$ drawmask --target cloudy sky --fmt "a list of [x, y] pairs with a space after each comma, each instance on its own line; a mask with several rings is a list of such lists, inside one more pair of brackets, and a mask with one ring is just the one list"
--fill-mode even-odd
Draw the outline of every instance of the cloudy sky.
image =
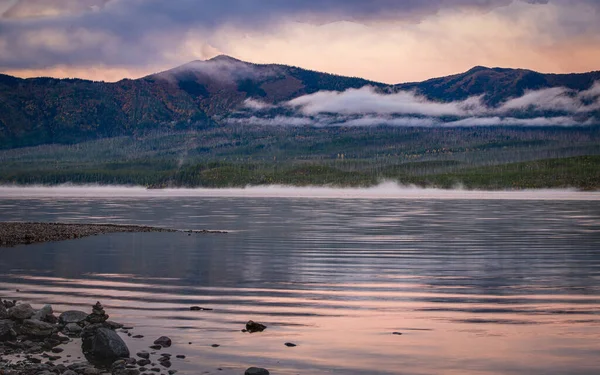
[[37, 76], [76, 77], [112, 81], [125, 77], [136, 77], [166, 69], [197, 59], [206, 59], [222, 53], [256, 63], [282, 63], [323, 71], [393, 83], [413, 81], [465, 71], [476, 65], [527, 68], [545, 72], [577, 72], [600, 70], [600, 1], [596, 0], [120, 0], [0, 0], [0, 72], [24, 77]]

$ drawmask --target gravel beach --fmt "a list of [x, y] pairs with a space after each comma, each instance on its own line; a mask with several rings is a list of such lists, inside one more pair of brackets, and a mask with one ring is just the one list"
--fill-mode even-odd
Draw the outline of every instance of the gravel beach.
[[[73, 239], [96, 235], [111, 233], [157, 232], [185, 232], [178, 230], [144, 226], [104, 224], [83, 224], [49, 223], [13, 222], [0, 222], [0, 247], [10, 247], [23, 244], [29, 244]], [[190, 233], [227, 233], [220, 231], [184, 231]]]

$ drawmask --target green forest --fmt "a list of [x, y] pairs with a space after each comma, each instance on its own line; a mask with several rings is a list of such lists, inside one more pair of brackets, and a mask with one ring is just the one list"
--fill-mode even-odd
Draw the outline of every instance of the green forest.
[[0, 184], [120, 184], [145, 186], [149, 188], [184, 187], [242, 187], [250, 185], [280, 184], [302, 186], [312, 185], [345, 186], [371, 186], [387, 181], [425, 187], [487, 189], [574, 188], [584, 190], [600, 189], [600, 127], [554, 127], [534, 128], [510, 127], [436, 128], [383, 127], [347, 128], [228, 126], [195, 131], [146, 133], [142, 135], [108, 138], [69, 145], [46, 145], [0, 151]]

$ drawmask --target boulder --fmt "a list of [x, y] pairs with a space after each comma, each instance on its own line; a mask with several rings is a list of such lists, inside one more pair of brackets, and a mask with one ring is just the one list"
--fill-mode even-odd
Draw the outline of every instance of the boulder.
[[31, 319], [41, 321], [52, 323], [56, 323], [56, 318], [54, 317], [53, 312], [52, 306], [47, 304], [39, 310], [35, 312]]
[[251, 367], [246, 370], [244, 375], [268, 375], [270, 374], [268, 370], [267, 369], [261, 368]]
[[72, 310], [68, 311], [66, 311], [61, 314], [60, 313], [59, 319], [58, 317], [60, 323], [65, 325], [71, 323], [78, 323], [86, 319], [88, 315], [88, 314], [82, 311]]
[[171, 339], [165, 336], [163, 336], [154, 341], [155, 346], [156, 345], [160, 345], [163, 347], [170, 347], [172, 343]]
[[4, 305], [4, 304], [0, 302], [0, 319], [7, 319], [9, 316], [7, 309]]
[[84, 353], [91, 356], [96, 359], [102, 360], [113, 361], [122, 358], [128, 358], [130, 354], [128, 347], [118, 334], [114, 331], [107, 328], [98, 328], [92, 331], [84, 331], [82, 339], [82, 349]]
[[70, 323], [66, 324], [62, 331], [65, 335], [70, 336], [79, 336], [81, 333], [83, 329], [82, 327], [75, 323]]
[[9, 317], [12, 319], [19, 320], [23, 320], [31, 318], [35, 313], [35, 311], [31, 306], [30, 304], [21, 304], [13, 307], [9, 309], [8, 310]]
[[260, 332], [264, 331], [267, 327], [265, 325], [258, 323], [255, 322], [251, 320], [246, 323], [246, 328], [247, 332], [252, 333], [256, 332]]
[[3, 341], [10, 340], [16, 337], [17, 335], [14, 329], [14, 322], [10, 320], [0, 320], [0, 341]]
[[44, 322], [37, 320], [28, 319], [23, 321], [22, 325], [19, 328], [20, 333], [27, 336], [40, 337], [45, 337], [49, 336], [53, 334], [55, 330], [55, 326], [49, 323]]

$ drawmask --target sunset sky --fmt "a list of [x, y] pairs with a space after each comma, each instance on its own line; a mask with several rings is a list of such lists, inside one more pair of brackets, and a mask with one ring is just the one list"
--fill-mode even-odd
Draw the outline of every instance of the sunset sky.
[[25, 77], [37, 76], [74, 77], [111, 81], [126, 77], [135, 78], [199, 59], [205, 59], [224, 54], [255, 63], [281, 63], [345, 75], [356, 76], [391, 83], [414, 81], [461, 72], [477, 65], [527, 68], [544, 72], [579, 72], [600, 70], [600, 0], [253, 0], [0, 0], [0, 72]]

